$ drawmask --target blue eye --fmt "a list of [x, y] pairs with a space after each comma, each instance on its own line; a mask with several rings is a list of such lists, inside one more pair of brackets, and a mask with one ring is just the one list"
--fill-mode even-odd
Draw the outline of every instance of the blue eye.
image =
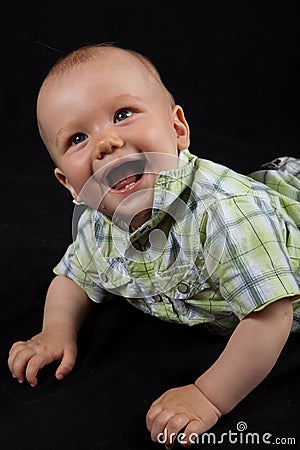
[[122, 121], [126, 119], [127, 118], [132, 115], [132, 111], [131, 110], [123, 109], [121, 110], [120, 110], [116, 113], [115, 118], [114, 118], [117, 123]]
[[77, 145], [87, 139], [87, 135], [83, 133], [77, 133], [79, 134], [75, 134], [71, 139], [71, 145]]

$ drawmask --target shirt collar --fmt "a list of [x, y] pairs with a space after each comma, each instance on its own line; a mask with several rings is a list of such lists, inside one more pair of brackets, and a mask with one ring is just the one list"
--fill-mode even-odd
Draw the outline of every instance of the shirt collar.
[[192, 186], [194, 176], [193, 169], [195, 156], [191, 155], [188, 149], [180, 151], [178, 161], [178, 168], [171, 170], [162, 172], [158, 174], [154, 187], [154, 197], [151, 218], [135, 231], [131, 235], [131, 240], [133, 241], [140, 238], [145, 232], [154, 228], [163, 220], [168, 210], [170, 210], [171, 206], [186, 189]]

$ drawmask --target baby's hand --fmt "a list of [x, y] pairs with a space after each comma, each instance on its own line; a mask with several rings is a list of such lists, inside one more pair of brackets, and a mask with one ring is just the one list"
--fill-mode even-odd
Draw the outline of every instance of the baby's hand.
[[38, 371], [46, 365], [56, 360], [60, 360], [60, 364], [56, 371], [55, 375], [57, 379], [61, 379], [71, 372], [74, 366], [77, 354], [76, 335], [73, 329], [69, 329], [61, 325], [57, 325], [43, 331], [27, 341], [19, 341], [13, 344], [9, 353], [8, 364], [10, 370], [13, 376], [21, 383], [27, 380], [33, 388], [37, 383], [37, 377]]
[[195, 440], [197, 436], [212, 427], [218, 420], [221, 415], [221, 413], [205, 396], [200, 389], [193, 384], [186, 386], [170, 389], [157, 399], [151, 406], [147, 414], [146, 419], [147, 428], [150, 431], [152, 440], [156, 442], [165, 443], [166, 448], [172, 448], [179, 432], [184, 434], [180, 436], [180, 443], [185, 447], [189, 447]]

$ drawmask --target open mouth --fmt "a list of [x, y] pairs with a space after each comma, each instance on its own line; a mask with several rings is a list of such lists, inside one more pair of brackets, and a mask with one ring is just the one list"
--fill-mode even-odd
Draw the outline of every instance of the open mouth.
[[135, 185], [142, 177], [144, 172], [145, 166], [145, 160], [135, 160], [133, 161], [128, 161], [114, 168], [106, 175], [106, 179], [110, 188], [116, 191], [123, 191], [128, 189], [132, 189]]

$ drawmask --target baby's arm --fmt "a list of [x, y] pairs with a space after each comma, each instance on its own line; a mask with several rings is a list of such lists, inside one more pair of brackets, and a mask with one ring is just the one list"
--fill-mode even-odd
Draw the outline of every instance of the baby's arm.
[[8, 364], [13, 376], [20, 382], [28, 381], [34, 387], [37, 383], [37, 374], [40, 369], [53, 361], [59, 360], [60, 364], [56, 371], [56, 377], [60, 379], [64, 378], [73, 368], [77, 354], [77, 334], [82, 324], [92, 307], [92, 303], [89, 299], [84, 291], [72, 280], [64, 276], [56, 276], [52, 281], [48, 290], [44, 310], [43, 326], [41, 332], [27, 341], [20, 341], [13, 344], [9, 353]]
[[153, 403], [147, 414], [146, 422], [152, 438], [155, 442], [159, 433], [167, 434], [171, 448], [177, 434], [184, 428], [186, 446], [190, 446], [191, 442], [190, 436], [194, 433], [201, 434], [213, 426], [221, 415], [229, 412], [251, 391], [266, 377], [276, 362], [285, 344], [290, 332], [293, 316], [291, 301], [283, 298], [268, 306], [260, 312], [254, 312], [241, 321], [230, 338], [223, 352], [212, 366], [196, 380], [195, 384], [169, 390]]

